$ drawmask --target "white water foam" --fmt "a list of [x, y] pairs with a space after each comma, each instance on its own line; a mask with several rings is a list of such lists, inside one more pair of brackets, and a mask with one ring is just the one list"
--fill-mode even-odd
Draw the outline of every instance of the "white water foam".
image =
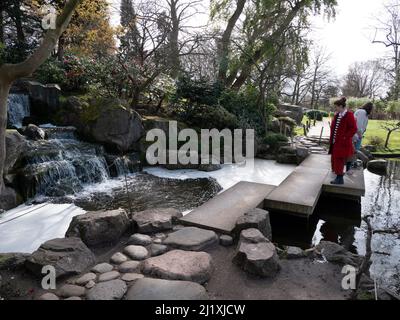
[[71, 221], [74, 216], [85, 213], [84, 210], [72, 204], [55, 204], [46, 203], [35, 205], [22, 205], [5, 213], [0, 216], [0, 253], [20, 252], [27, 253], [31, 253], [38, 249], [43, 243], [51, 239], [64, 237]]
[[215, 178], [225, 191], [241, 181], [268, 184], [276, 186], [280, 185], [294, 170], [297, 167], [293, 165], [285, 165], [279, 164], [274, 161], [256, 159], [254, 163], [254, 168], [251, 168], [235, 164], [231, 165], [224, 165], [221, 170], [210, 172], [203, 172], [196, 170], [177, 170], [173, 171], [158, 167], [145, 168], [144, 171], [148, 173], [162, 178], [185, 179], [207, 178], [210, 177]]

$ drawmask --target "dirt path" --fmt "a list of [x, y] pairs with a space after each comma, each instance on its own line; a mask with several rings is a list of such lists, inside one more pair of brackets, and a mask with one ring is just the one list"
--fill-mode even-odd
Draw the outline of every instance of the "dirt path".
[[342, 290], [341, 285], [342, 278], [341, 267], [330, 263], [320, 263], [314, 260], [308, 258], [297, 260], [281, 260], [282, 269], [278, 276], [274, 279], [269, 280], [250, 276], [241, 270], [231, 262], [234, 255], [234, 247], [228, 248], [219, 246], [207, 251], [212, 255], [215, 268], [212, 278], [206, 287], [212, 299], [243, 300], [345, 300], [348, 294]]

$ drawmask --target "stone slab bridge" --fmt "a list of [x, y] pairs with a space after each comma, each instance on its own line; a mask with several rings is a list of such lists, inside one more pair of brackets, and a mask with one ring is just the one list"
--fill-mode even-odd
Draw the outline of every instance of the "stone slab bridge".
[[355, 170], [352, 176], [345, 176], [345, 185], [331, 185], [330, 181], [335, 177], [331, 170], [330, 155], [312, 154], [285, 179], [278, 187], [269, 185], [247, 182], [240, 182], [212, 199], [180, 219], [182, 224], [195, 226], [216, 231], [225, 234], [232, 234], [238, 218], [254, 208], [262, 208], [273, 211], [309, 218], [313, 213], [321, 195], [325, 194], [336, 197], [359, 201], [361, 197], [365, 195], [364, 169]]

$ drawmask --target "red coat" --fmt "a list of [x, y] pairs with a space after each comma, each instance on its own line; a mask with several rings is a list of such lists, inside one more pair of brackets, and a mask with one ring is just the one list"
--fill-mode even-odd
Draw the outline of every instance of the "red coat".
[[347, 110], [347, 112], [341, 121], [336, 135], [335, 144], [333, 144], [333, 139], [336, 121], [338, 117], [338, 113], [335, 117], [331, 125], [330, 149], [330, 153], [333, 157], [342, 158], [351, 158], [354, 154], [354, 146], [352, 140], [357, 131], [357, 124], [353, 112]]

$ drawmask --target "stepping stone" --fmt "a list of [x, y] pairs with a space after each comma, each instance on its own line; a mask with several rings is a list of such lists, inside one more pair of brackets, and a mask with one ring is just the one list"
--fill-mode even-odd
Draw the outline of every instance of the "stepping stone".
[[239, 182], [238, 184], [218, 195], [212, 199], [183, 217], [179, 220], [183, 224], [191, 226], [195, 226], [225, 234], [231, 235], [235, 227], [238, 218], [247, 212], [264, 204], [264, 199], [277, 187], [268, 185], [248, 182]]
[[265, 200], [265, 206], [266, 208], [283, 212], [287, 212], [298, 215], [302, 217], [308, 217], [312, 215], [322, 192], [322, 186], [330, 170], [326, 169], [311, 168], [303, 166], [299, 166], [278, 187], [267, 196]]
[[128, 244], [133, 245], [147, 246], [151, 244], [152, 243], [152, 239], [150, 236], [142, 234], [135, 234], [131, 236], [128, 241]]
[[94, 287], [96, 284], [96, 282], [92, 280], [88, 282], [85, 286], [86, 289], [90, 289]]
[[104, 273], [100, 275], [98, 280], [99, 282], [103, 282], [113, 280], [119, 278], [120, 274], [120, 273], [116, 271], [112, 271], [110, 272]]
[[61, 287], [58, 293], [61, 297], [67, 298], [75, 296], [81, 296], [85, 295], [85, 288], [80, 286], [67, 284]]
[[101, 263], [92, 268], [92, 271], [96, 273], [104, 273], [112, 271], [114, 268], [111, 264], [105, 263]]
[[215, 232], [194, 227], [188, 227], [169, 234], [163, 243], [173, 248], [184, 250], [195, 251], [200, 251], [209, 246], [218, 242], [218, 238]]
[[169, 250], [167, 246], [166, 245], [158, 244], [152, 244], [150, 247], [150, 251], [152, 256], [157, 256], [161, 255], [165, 253]]
[[133, 214], [132, 220], [136, 225], [139, 232], [144, 233], [152, 233], [172, 229], [174, 221], [181, 217], [182, 217], [182, 213], [176, 209], [170, 208], [154, 208], [156, 209], [151, 209], [140, 212]]
[[207, 282], [210, 278], [213, 270], [211, 257], [208, 253], [178, 250], [174, 250], [157, 257], [153, 257], [146, 260], [142, 263], [142, 272], [147, 275], [168, 280], [183, 280], [196, 282], [201, 284]]
[[52, 293], [46, 293], [44, 294], [37, 299], [40, 300], [47, 301], [56, 300], [60, 300], [58, 296]]
[[96, 274], [92, 273], [87, 273], [76, 280], [75, 283], [77, 285], [85, 285], [90, 281], [94, 281], [96, 278], [97, 277]]
[[140, 262], [136, 261], [129, 261], [122, 263], [119, 267], [119, 271], [122, 273], [132, 273], [136, 272], [140, 270]]
[[96, 284], [93, 288], [87, 291], [86, 296], [87, 300], [120, 300], [125, 294], [127, 290], [127, 286], [125, 282], [121, 280], [118, 279]]
[[269, 212], [258, 208], [256, 208], [246, 213], [241, 217], [237, 220], [234, 232], [236, 236], [240, 235], [241, 231], [247, 229], [254, 228], [260, 230], [262, 234], [270, 240], [272, 240], [272, 231], [270, 221]]
[[145, 247], [141, 246], [130, 245], [124, 248], [124, 253], [132, 259], [135, 260], [143, 260], [147, 258], [149, 256], [149, 252], [148, 251]]
[[145, 278], [143, 279], [138, 279], [129, 289], [125, 298], [127, 300], [204, 300], [208, 298], [205, 288], [197, 283], [185, 281], [176, 281], [156, 279]]
[[135, 273], [128, 273], [124, 274], [121, 278], [121, 280], [122, 280], [126, 282], [131, 282], [145, 277], [141, 274]]
[[125, 255], [120, 252], [116, 252], [110, 259], [110, 261], [115, 264], [119, 265], [129, 260]]
[[241, 233], [240, 237], [240, 241], [244, 241], [254, 243], [267, 242], [268, 238], [267, 240], [264, 235], [260, 232], [260, 230], [253, 228], [245, 230], [244, 229]]
[[83, 300], [79, 297], [70, 297], [64, 300], [69, 300], [74, 301]]
[[226, 235], [222, 235], [221, 237], [220, 235], [220, 244], [223, 246], [228, 247], [232, 245], [233, 243], [233, 238], [230, 236]]
[[241, 238], [236, 255], [233, 259], [233, 262], [248, 273], [262, 277], [273, 277], [280, 271], [279, 259], [274, 245], [269, 240], [262, 236], [261, 232], [256, 229], [250, 229], [251, 234], [242, 234], [247, 232], [242, 230]]

